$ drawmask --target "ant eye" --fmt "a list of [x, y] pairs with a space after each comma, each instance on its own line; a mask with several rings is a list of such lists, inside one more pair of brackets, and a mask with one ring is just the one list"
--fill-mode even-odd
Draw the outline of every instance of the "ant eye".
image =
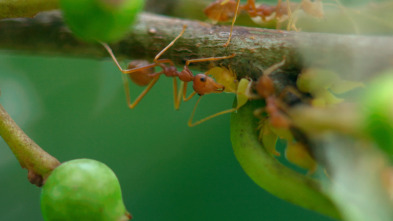
[[200, 78], [201, 83], [202, 82], [205, 82], [207, 80], [205, 79], [207, 78], [204, 77]]

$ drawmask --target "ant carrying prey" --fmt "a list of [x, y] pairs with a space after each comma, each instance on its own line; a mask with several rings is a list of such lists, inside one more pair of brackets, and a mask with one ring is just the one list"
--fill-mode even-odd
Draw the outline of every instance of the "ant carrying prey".
[[[146, 61], [137, 60], [137, 61], [130, 62], [127, 69], [123, 69], [120, 65], [109, 46], [105, 43], [102, 44], [108, 52], [119, 69], [123, 74], [124, 86], [128, 107], [133, 109], [155, 84], [163, 73], [167, 77], [172, 77], [173, 79], [174, 105], [175, 109], [179, 109], [181, 98], [182, 97], [183, 101], [188, 101], [196, 94], [200, 95], [200, 97], [196, 103], [188, 123], [189, 126], [194, 126], [203, 122], [211, 118], [210, 116], [195, 123], [192, 122], [198, 103], [203, 95], [213, 93], [222, 93], [225, 87], [217, 82], [212, 78], [204, 74], [198, 74], [194, 76], [192, 72], [189, 68], [190, 63], [194, 63], [210, 61], [214, 61], [231, 58], [235, 56], [234, 54], [228, 56], [193, 59], [187, 60], [182, 70], [178, 71], [172, 60], [168, 59], [160, 59], [161, 56], [182, 36], [186, 29], [186, 25], [184, 25], [182, 30], [179, 35], [154, 57], [153, 63], [149, 63]], [[128, 82], [124, 75], [128, 75], [132, 81], [138, 85], [146, 87], [136, 99], [133, 103], [131, 101]], [[191, 82], [194, 90], [194, 92], [188, 96], [186, 96], [187, 88], [187, 83]], [[154, 68], [158, 66], [162, 70], [158, 72], [154, 72]], [[177, 78], [181, 81], [180, 88], [178, 90]]]

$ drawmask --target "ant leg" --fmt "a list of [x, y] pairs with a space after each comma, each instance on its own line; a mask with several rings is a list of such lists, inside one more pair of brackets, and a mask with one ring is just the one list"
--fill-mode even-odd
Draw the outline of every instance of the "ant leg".
[[267, 76], [269, 75], [276, 70], [281, 67], [285, 64], [286, 60], [285, 56], [284, 56], [282, 61], [271, 66], [264, 71], [263, 74]]
[[227, 47], [229, 44], [231, 40], [233, 29], [237, 16], [239, 7], [240, 5], [240, 0], [237, 0], [237, 3], [234, 18], [233, 16], [231, 27], [229, 36], [225, 44], [224, 43], [224, 47]]
[[[288, 19], [287, 26], [287, 31], [289, 31], [292, 29], [298, 32], [301, 30], [296, 27], [296, 23], [298, 19], [298, 15], [296, 14], [302, 7], [302, 3], [300, 3], [296, 4], [292, 9], [291, 6], [290, 0], [286, 0], [287, 12], [287, 17], [288, 15], [287, 21]], [[302, 1], [303, 3], [303, 0]]]
[[165, 52], [181, 37], [185, 31], [185, 30], [187, 27], [187, 25], [183, 25], [183, 28], [179, 35], [171, 42], [162, 50], [158, 53], [154, 59], [154, 62], [157, 63], [157, 61], [161, 55]]
[[[125, 93], [128, 106], [131, 109], [133, 109], [155, 84], [159, 78], [159, 77], [162, 72], [159, 72], [155, 74], [157, 75], [152, 74], [152, 79], [146, 87], [136, 99], [133, 103], [131, 100], [129, 89], [129, 85], [127, 77], [124, 75], [122, 75], [124, 90], [125, 88]], [[171, 61], [167, 59], [163, 59], [158, 62], [158, 63], [146, 65], [145, 66], [129, 69], [122, 69], [122, 68], [113, 53], [111, 48], [105, 43], [101, 42], [101, 43], [108, 52], [119, 69], [123, 74], [128, 74], [155, 67], [156, 66], [160, 63], [166, 63], [171, 62]]]
[[[184, 85], [186, 84], [187, 86], [187, 83], [186, 83], [182, 81], [180, 81], [180, 86], [177, 96], [178, 109], [182, 98], [182, 94], [184, 90]], [[183, 97], [183, 100], [184, 101], [187, 101], [185, 100], [184, 99]]]
[[[278, 31], [281, 27], [281, 23], [282, 21], [280, 20], [282, 16], [281, 12], [280, 14], [282, 0], [278, 0], [278, 2], [276, 6], [276, 19], [277, 17], [276, 22], [276, 28]], [[289, 2], [289, 0], [286, 1]]]
[[172, 66], [175, 66], [172, 60], [168, 59], [158, 59], [160, 60], [156, 60], [155, 63], [161, 64], [164, 63], [168, 63]]
[[252, 97], [249, 93], [248, 95], [249, 87], [250, 85], [251, 87], [251, 81], [250, 81], [247, 86], [248, 87], [244, 88], [240, 85], [237, 92], [236, 91], [237, 97], [237, 106], [234, 108], [229, 109], [213, 114], [198, 121], [194, 123], [192, 122], [195, 114], [198, 103], [199, 103], [202, 96], [198, 99], [197, 103], [196, 103], [190, 118], [188, 122], [188, 124], [190, 127], [195, 126], [204, 122], [215, 117], [219, 116], [223, 114], [230, 113], [236, 111], [242, 107], [247, 101], [246, 102], [242, 102], [244, 95], [247, 94], [247, 99], [252, 99]]
[[187, 82], [180, 81], [180, 87], [178, 91], [177, 90], [177, 82], [175, 77], [174, 80], [174, 95], [175, 105], [175, 109], [178, 110], [180, 105], [181, 100], [182, 98], [184, 102], [186, 102], [192, 98], [196, 93], [195, 91], [191, 93], [188, 97], [186, 97], [187, 87]]
[[155, 76], [152, 80], [140, 94], [133, 103], [131, 100], [129, 89], [129, 85], [127, 77], [128, 76], [122, 75], [123, 83], [124, 88], [127, 102], [129, 108], [132, 109], [139, 103], [141, 99], [145, 96], [158, 80], [160, 76], [160, 75]]
[[286, 0], [287, 5], [288, 17], [289, 15], [287, 26], [287, 31], [290, 31], [292, 27], [293, 28], [296, 30], [294, 31], [297, 31], [295, 26], [294, 26], [294, 22], [296, 22], [295, 17], [294, 19], [295, 14], [293, 13], [292, 12], [291, 7], [290, 9], [290, 4], [289, 0]]
[[196, 110], [197, 106], [200, 101], [202, 97], [203, 96], [200, 96], [195, 105], [192, 113], [189, 119], [188, 124], [189, 127], [193, 127], [202, 123], [208, 120], [223, 114], [229, 113], [233, 112], [237, 110], [237, 108], [232, 108], [227, 110], [221, 111], [219, 112], [204, 118], [196, 122], [192, 123]]
[[196, 92], [195, 91], [191, 93], [188, 97], [186, 97], [187, 87], [187, 82], [180, 81], [180, 87], [178, 91], [177, 90], [177, 81], [175, 77], [174, 79], [174, 93], [175, 105], [175, 109], [178, 110], [180, 105], [181, 97], [185, 103], [186, 101], [190, 100], [194, 95], [195, 97]]
[[108, 44], [101, 42], [101, 43], [110, 55], [112, 59], [115, 63], [119, 70], [124, 74], [128, 74], [151, 68], [158, 66], [159, 66], [160, 63], [170, 63], [170, 65], [174, 66], [174, 63], [169, 59], [160, 59], [155, 61], [155, 63], [142, 66], [136, 68], [128, 69], [123, 69], [120, 65], [118, 61], [113, 53], [112, 49], [110, 48]]
[[[193, 92], [187, 97], [184, 97], [183, 95], [183, 101], [185, 102], [189, 100], [194, 96], [196, 95], [196, 92], [195, 91]], [[185, 96], [185, 93], [184, 94]]]
[[178, 94], [177, 81], [175, 77], [173, 77], [173, 88], [174, 102], [174, 106], [175, 110], [178, 110], [180, 105], [180, 102], [178, 98]]
[[[112, 59], [115, 63], [119, 70], [124, 74], [128, 74], [140, 71], [158, 66], [163, 63], [168, 63], [173, 66], [174, 66], [174, 63], [169, 59], [160, 59], [155, 61], [155, 63], [142, 66], [130, 69], [123, 69], [120, 65], [118, 61], [114, 55], [112, 50], [109, 46], [108, 44], [101, 42], [101, 43], [110, 55]], [[159, 72], [159, 73], [151, 74], [149, 75], [153, 77], [158, 74], [160, 74], [163, 72]]]
[[187, 66], [192, 63], [195, 63], [209, 61], [215, 61], [225, 59], [233, 58], [235, 55], [235, 53], [231, 54], [233, 55], [218, 57], [203, 58], [187, 60], [185, 66]]
[[247, 0], [247, 2], [244, 6], [248, 8], [250, 8], [254, 11], [256, 11], [256, 9], [255, 0]]
[[173, 84], [174, 100], [174, 106], [175, 110], [178, 110], [180, 105], [181, 96], [181, 92], [183, 87], [183, 82], [180, 83], [180, 88], [178, 92], [178, 90], [176, 77], [173, 77]]
[[187, 82], [184, 82], [182, 81], [181, 80], [179, 90], [177, 86], [177, 81], [175, 77], [173, 79], [174, 98], [174, 102], [175, 110], [178, 110], [180, 106], [180, 103], [183, 96], [183, 101], [185, 101], [185, 102], [192, 98], [196, 93], [197, 92], [193, 92], [190, 96], [186, 98]]
[[183, 97], [183, 101], [186, 102], [192, 98], [192, 97], [196, 95], [196, 92], [194, 91], [187, 97], [186, 95], [188, 82], [182, 82], [184, 86], [183, 85], [182, 92], [183, 96], [181, 97]]
[[[120, 65], [118, 61], [114, 55], [111, 48], [110, 48], [108, 44], [101, 42], [101, 43], [110, 55], [112, 59], [115, 63], [119, 70], [124, 74], [128, 74], [136, 72], [147, 69], [152, 68], [157, 66], [159, 65], [155, 63], [139, 67], [130, 69], [123, 69]], [[168, 63], [172, 61], [166, 61], [168, 59], [162, 59], [166, 62], [160, 62], [163, 63]]]

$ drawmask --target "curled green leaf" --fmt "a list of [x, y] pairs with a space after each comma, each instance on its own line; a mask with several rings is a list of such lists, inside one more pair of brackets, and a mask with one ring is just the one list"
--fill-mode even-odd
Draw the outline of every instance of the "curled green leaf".
[[283, 165], [269, 153], [263, 145], [258, 140], [258, 134], [256, 129], [258, 125], [258, 120], [254, 117], [253, 112], [256, 108], [260, 107], [261, 103], [257, 101], [250, 101], [236, 112], [232, 113], [231, 118], [231, 140], [235, 156], [244, 170], [251, 179], [261, 187], [272, 194], [280, 198], [292, 203], [340, 220], [340, 214], [336, 207], [328, 197], [323, 192], [319, 182], [307, 176], [298, 173]]

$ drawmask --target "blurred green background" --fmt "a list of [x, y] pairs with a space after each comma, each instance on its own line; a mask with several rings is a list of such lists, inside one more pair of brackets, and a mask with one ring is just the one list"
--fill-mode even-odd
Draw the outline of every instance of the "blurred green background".
[[[136, 221], [166, 220], [243, 220], [331, 220], [323, 216], [287, 203], [267, 193], [252, 182], [241, 169], [232, 152], [229, 134], [229, 115], [220, 116], [194, 128], [187, 127], [187, 121], [197, 98], [182, 104], [179, 111], [174, 111], [172, 96], [172, 81], [163, 77], [135, 109], [131, 111], [126, 105], [120, 73], [110, 59], [100, 61], [84, 59], [19, 55], [3, 50], [0, 55], [0, 102], [25, 132], [43, 148], [61, 161], [65, 161], [78, 158], [90, 158], [104, 162], [115, 171], [120, 181], [126, 206]], [[22, 169], [5, 143], [0, 139], [0, 220], [42, 220], [40, 209], [40, 189], [30, 184], [27, 179], [27, 171]], [[197, 119], [231, 107], [234, 96], [230, 94], [205, 95], [197, 112]], [[131, 88], [133, 97], [137, 86], [132, 84]]]

